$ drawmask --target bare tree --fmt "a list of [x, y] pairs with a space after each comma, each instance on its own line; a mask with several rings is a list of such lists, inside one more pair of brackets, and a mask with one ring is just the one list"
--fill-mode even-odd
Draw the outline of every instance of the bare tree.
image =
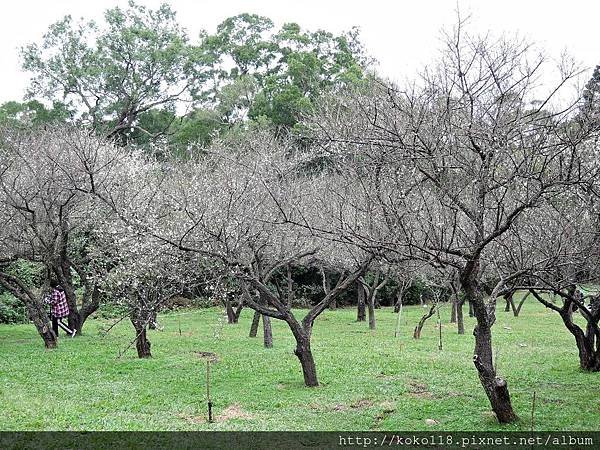
[[390, 278], [389, 271], [382, 277], [381, 270], [376, 270], [372, 279], [368, 281], [364, 276], [359, 278], [359, 281], [364, 289], [368, 315], [369, 328], [373, 331], [376, 327], [375, 312], [375, 305], [378, 292], [389, 282]]
[[578, 162], [586, 151], [585, 140], [592, 130], [587, 124], [571, 122], [578, 97], [570, 102], [565, 92], [571, 80], [575, 80], [580, 71], [565, 58], [560, 63], [557, 83], [550, 87], [539, 84], [539, 76], [550, 63], [525, 42], [468, 36], [460, 23], [445, 38], [445, 47], [438, 63], [423, 72], [419, 81], [402, 87], [376, 85], [329, 101], [309, 123], [324, 153], [333, 158], [346, 158], [347, 163], [372, 168], [372, 176], [361, 176], [361, 183], [370, 185], [367, 189], [388, 228], [386, 239], [380, 244], [407, 256], [454, 268], [458, 271], [461, 289], [476, 318], [474, 361], [480, 380], [498, 420], [503, 423], [516, 420], [506, 380], [498, 376], [493, 364], [492, 327], [495, 321], [495, 295], [488, 300], [487, 285], [496, 291], [519, 275], [519, 271], [498, 276], [493, 252], [494, 242], [514, 227], [519, 217], [579, 178]]
[[[3, 252], [6, 258], [14, 260], [19, 258], [44, 265], [47, 269], [47, 276], [57, 279], [65, 290], [70, 312], [68, 319], [70, 328], [75, 329], [80, 335], [85, 321], [99, 306], [100, 292], [85, 270], [89, 260], [87, 249], [89, 232], [101, 211], [93, 206], [88, 196], [81, 192], [77, 186], [86, 176], [80, 169], [84, 164], [90, 167], [104, 165], [102, 148], [111, 146], [82, 132], [67, 128], [48, 128], [43, 130], [21, 131], [3, 130], [1, 135], [3, 156], [0, 166], [0, 200], [5, 217], [2, 238]], [[11, 292], [18, 293], [17, 297], [37, 312], [33, 316], [41, 317], [39, 298], [36, 306], [29, 295], [16, 285], [13, 278]], [[74, 277], [79, 278], [83, 291], [81, 302], [77, 302]]]
[[[295, 202], [305, 194], [294, 180], [304, 178], [300, 162], [289, 157], [291, 144], [276, 140], [264, 132], [214, 143], [206, 156], [185, 165], [174, 163], [163, 164], [146, 158], [131, 156], [129, 161], [111, 169], [111, 174], [96, 173], [90, 180], [87, 190], [112, 208], [126, 226], [136, 233], [152, 238], [184, 253], [192, 253], [214, 261], [216, 273], [231, 276], [239, 280], [246, 292], [244, 303], [262, 315], [264, 324], [271, 318], [286, 321], [296, 340], [295, 353], [301, 364], [306, 386], [319, 385], [310, 343], [314, 321], [337, 297], [355, 283], [369, 265], [371, 258], [348, 244], [332, 246], [305, 227], [298, 227], [281, 219], [281, 211], [289, 208], [282, 202]], [[335, 261], [335, 265], [345, 271], [336, 284], [318, 303], [309, 309], [303, 319], [297, 319], [285, 300], [281, 298], [273, 282], [274, 276], [298, 261], [308, 262], [312, 259], [319, 261]], [[109, 191], [94, 189], [90, 181], [99, 176], [122, 180], [119, 189]], [[319, 214], [303, 217], [308, 223], [317, 223], [320, 219]], [[253, 296], [251, 290], [259, 291], [258, 297]]]
[[[570, 186], [535, 210], [520, 218], [519, 225], [502, 244], [502, 250], [510, 255], [511, 264], [521, 267], [523, 275], [513, 282], [512, 289], [524, 289], [546, 307], [558, 313], [567, 329], [573, 336], [578, 349], [580, 369], [588, 371], [600, 371], [600, 295], [591, 287], [597, 284], [600, 277], [598, 270], [600, 259], [600, 218], [595, 187], [598, 161], [594, 154], [579, 162], [586, 168], [580, 184]], [[580, 316], [584, 326], [577, 320], [575, 316]], [[514, 241], [518, 241], [519, 245], [514, 245]], [[544, 226], [535, 225], [541, 222]]]

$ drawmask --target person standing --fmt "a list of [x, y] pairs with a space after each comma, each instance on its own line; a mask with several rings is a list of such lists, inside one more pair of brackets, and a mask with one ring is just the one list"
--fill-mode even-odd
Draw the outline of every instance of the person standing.
[[51, 294], [47, 297], [47, 301], [51, 306], [51, 310], [52, 328], [56, 336], [58, 337], [58, 331], [59, 327], [72, 337], [76, 335], [76, 330], [72, 330], [61, 320], [69, 316], [69, 308], [64, 290], [58, 283], [53, 283], [53, 288]]

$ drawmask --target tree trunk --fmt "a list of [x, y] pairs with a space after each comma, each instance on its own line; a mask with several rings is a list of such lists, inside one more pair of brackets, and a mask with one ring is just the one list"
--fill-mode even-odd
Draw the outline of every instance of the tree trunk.
[[508, 312], [511, 310], [512, 294], [511, 292], [510, 294], [508, 294], [504, 295], [504, 300], [505, 298], [506, 303], [505, 307], [504, 312]]
[[273, 346], [273, 341], [271, 323], [270, 317], [269, 317], [265, 315], [262, 316], [263, 320], [263, 335], [264, 347], [267, 348], [272, 348]]
[[54, 333], [50, 325], [48, 317], [42, 304], [36, 304], [27, 302], [26, 305], [29, 315], [30, 320], [33, 322], [39, 334], [43, 340], [45, 348], [52, 349], [57, 347], [57, 337]]
[[153, 310], [149, 311], [148, 329], [154, 330], [157, 329], [157, 312], [155, 309], [151, 309]]
[[58, 237], [57, 246], [58, 251], [55, 257], [53, 264], [51, 264], [54, 275], [58, 280], [64, 291], [69, 308], [69, 314], [67, 320], [68, 327], [72, 330], [77, 330], [76, 334], [80, 334], [83, 324], [82, 318], [79, 313], [75, 289], [71, 272], [71, 265], [67, 256], [67, 248], [69, 236], [68, 225], [65, 219], [60, 221], [60, 233]]
[[364, 288], [360, 282], [357, 285], [357, 297], [358, 301], [357, 308], [357, 322], [366, 321], [365, 300], [365, 293]]
[[268, 287], [260, 278], [253, 278], [247, 279], [258, 292], [258, 301], [253, 300], [246, 287], [246, 302], [252, 308], [262, 313], [264, 319], [268, 316], [285, 321], [288, 325], [296, 341], [296, 347], [294, 352], [300, 361], [306, 387], [319, 386], [315, 363], [310, 346], [310, 341], [313, 322], [329, 305], [335, 298], [349, 289], [366, 270], [373, 258], [367, 258], [357, 270], [346, 276], [342, 274], [334, 288], [309, 310], [300, 323], [295, 317], [293, 313], [277, 295], [272, 292], [272, 288]]
[[244, 302], [243, 299], [240, 299], [239, 303], [234, 313], [233, 323], [237, 324], [239, 322], [239, 318], [242, 310], [244, 306]]
[[291, 309], [293, 304], [294, 298], [293, 282], [291, 266], [290, 264], [287, 264], [287, 307]]
[[380, 289], [384, 287], [387, 283], [390, 277], [386, 275], [385, 279], [380, 282], [380, 272], [376, 271], [374, 279], [371, 285], [366, 282], [363, 277], [359, 277], [359, 281], [362, 285], [363, 289], [363, 293], [366, 298], [366, 302], [368, 310], [369, 323], [369, 327], [372, 331], [376, 328], [375, 311], [377, 299], [377, 295]]
[[[381, 309], [381, 303], [380, 298], [376, 295], [373, 296], [373, 300], [374, 308], [377, 309]], [[373, 328], [374, 330], [374, 327]]]
[[255, 311], [254, 314], [253, 319], [250, 330], [249, 337], [253, 338], [257, 337], [257, 333], [261, 315], [258, 311]]
[[310, 347], [310, 337], [305, 337], [298, 340], [296, 348], [294, 352], [300, 362], [303, 373], [305, 385], [308, 387], [314, 387], [319, 386], [317, 375], [315, 362]]
[[600, 371], [600, 328], [598, 324], [600, 317], [600, 297], [596, 297], [592, 302], [589, 308], [592, 317], [582, 314], [587, 322], [585, 333], [579, 326], [573, 322], [572, 317], [574, 308], [567, 304], [560, 313], [562, 319], [567, 328], [575, 338], [578, 351], [580, 368], [585, 371], [594, 372]]
[[227, 319], [227, 323], [230, 324], [234, 324], [235, 322], [235, 312], [232, 306], [231, 301], [228, 295], [226, 293], [224, 301], [226, 310]]
[[471, 301], [468, 302], [469, 308], [469, 317], [474, 317], [474, 310], [473, 305]]
[[402, 299], [400, 299], [400, 304], [398, 308], [397, 315], [396, 325], [395, 330], [394, 337], [397, 337], [399, 333], [400, 323], [403, 305], [402, 304]]
[[463, 335], [465, 334], [464, 321], [463, 310], [464, 300], [457, 302], [456, 308], [457, 322], [457, 327], [458, 333], [459, 335]]
[[368, 312], [369, 329], [374, 330], [376, 329], [375, 310], [375, 293], [371, 292], [368, 296], [367, 306]]
[[[495, 370], [493, 366], [493, 357], [491, 341], [491, 329], [486, 325], [478, 325], [474, 328], [475, 343], [474, 364], [477, 370], [481, 383], [499, 422], [502, 423], [510, 423], [516, 421], [517, 417], [512, 407], [509, 390], [506, 382], [503, 378], [496, 376]], [[485, 305], [474, 305], [476, 317], [479, 318], [482, 309], [485, 310]], [[486, 322], [485, 318], [482, 323]]]
[[394, 313], [398, 313], [400, 309], [402, 302], [402, 292], [398, 292], [396, 300], [394, 304], [394, 310], [393, 308]]
[[[72, 263], [67, 257], [67, 252], [66, 245], [68, 237], [68, 233], [62, 237], [58, 259], [53, 262], [47, 264], [48, 270], [52, 271], [65, 291], [65, 295], [69, 306], [69, 314], [67, 321], [69, 328], [76, 331], [76, 336], [81, 335], [84, 324], [88, 317], [98, 309], [100, 302], [100, 292], [97, 286], [89, 280], [86, 273], [77, 265]], [[81, 309], [78, 308], [77, 299], [71, 269], [77, 273], [83, 286], [83, 292], [81, 305]]]
[[[320, 269], [321, 273], [323, 290], [324, 292], [324, 296], [326, 296], [331, 290], [331, 280], [329, 276], [327, 274], [323, 266], [321, 266]], [[337, 309], [337, 303], [335, 298], [329, 305], [329, 309], [333, 310]]]
[[436, 304], [434, 303], [431, 307], [427, 313], [422, 316], [414, 331], [413, 336], [414, 339], [420, 339], [421, 335], [422, 329], [427, 319], [428, 319], [434, 315], [436, 308]]
[[[16, 277], [0, 272], [0, 285], [24, 304], [28, 311], [29, 318], [34, 324], [37, 330], [44, 342], [45, 347], [51, 349], [57, 347], [57, 337], [51, 328], [43, 297], [39, 298]], [[46, 276], [46, 282], [42, 291], [46, 291], [49, 281]]]
[[558, 312], [565, 326], [574, 337], [577, 345], [579, 357], [579, 364], [581, 369], [587, 371], [596, 372], [600, 371], [600, 295], [592, 298], [589, 306], [585, 312], [582, 310], [581, 314], [587, 323], [585, 333], [582, 328], [573, 321], [573, 313], [578, 307], [576, 300], [583, 307], [583, 295], [577, 290], [574, 284], [568, 290], [568, 296], [563, 298], [563, 304], [562, 309], [555, 305], [553, 301], [544, 300], [539, 293], [532, 289], [529, 290], [538, 301], [548, 308]]
[[139, 358], [148, 358], [152, 356], [150, 350], [151, 344], [147, 338], [146, 325], [145, 320], [141, 317], [131, 317], [131, 321], [134, 327], [136, 334], [136, 348]]
[[577, 346], [578, 347], [579, 361], [580, 368], [585, 371], [592, 372], [600, 372], [600, 351], [594, 351], [594, 340], [593, 336], [585, 335], [582, 333], [577, 334], [574, 334]]
[[584, 370], [594, 372], [600, 371], [600, 328], [599, 324], [600, 320], [600, 296], [597, 296], [591, 300], [589, 308], [592, 317], [586, 317], [587, 323], [586, 330], [584, 336], [587, 342], [586, 351], [582, 354], [580, 349], [580, 367]]
[[491, 328], [494, 322], [494, 305], [486, 305], [484, 297], [480, 290], [478, 277], [479, 265], [478, 259], [467, 262], [461, 273], [461, 284], [466, 297], [472, 306], [477, 323], [474, 329], [475, 344], [473, 361], [478, 373], [480, 381], [489, 400], [497, 419], [501, 423], [511, 423], [518, 419], [512, 407], [509, 390], [506, 381], [502, 378], [497, 376], [493, 363], [492, 338]]
[[79, 312], [80, 319], [79, 324], [76, 335], [81, 335], [82, 333], [83, 326], [85, 322], [91, 314], [98, 310], [100, 303], [100, 299], [101, 293], [97, 285], [94, 284], [91, 288], [89, 286], [85, 288], [82, 302], [82, 306]]
[[80, 314], [78, 309], [76, 295], [74, 285], [73, 287], [71, 276], [62, 278], [64, 279], [60, 281], [62, 287], [63, 287], [69, 308], [69, 314], [67, 318], [67, 322], [68, 326], [71, 330], [78, 330], [76, 334], [80, 334], [82, 329], [83, 325]]
[[459, 302], [458, 298], [454, 297], [453, 297], [451, 305], [451, 314], [450, 323], [455, 323], [457, 322], [457, 318], [458, 300]]
[[513, 313], [514, 317], [518, 317], [523, 306], [525, 301], [529, 295], [531, 293], [527, 292], [522, 298], [518, 305], [519, 306], [515, 306], [513, 295], [511, 295], [510, 301], [510, 305], [512, 308]]

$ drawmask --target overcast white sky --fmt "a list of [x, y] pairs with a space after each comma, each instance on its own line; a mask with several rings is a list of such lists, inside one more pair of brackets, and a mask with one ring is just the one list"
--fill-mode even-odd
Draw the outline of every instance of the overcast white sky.
[[[356, 25], [361, 28], [363, 40], [368, 50], [379, 62], [379, 72], [393, 79], [401, 79], [412, 74], [422, 65], [430, 61], [439, 45], [440, 28], [453, 25], [457, 4], [455, 0], [360, 0], [310, 0], [294, 1], [272, 0], [170, 0], [170, 4], [177, 11], [180, 22], [194, 39], [201, 28], [212, 32], [223, 19], [244, 12], [256, 13], [270, 17], [279, 25], [285, 22], [293, 21], [308, 29], [322, 28], [334, 32], [340, 32]], [[600, 0], [460, 0], [461, 14], [471, 14], [471, 23], [477, 30], [520, 35], [538, 43], [552, 55], [558, 56], [564, 49], [584, 65], [591, 68], [600, 63], [600, 42], [598, 30], [598, 21], [600, 17]], [[18, 0], [3, 3], [0, 19], [0, 54], [3, 68], [0, 89], [0, 102], [22, 99], [27, 82], [27, 75], [20, 71], [18, 48], [30, 42], [39, 41], [49, 25], [67, 14], [71, 14], [74, 18], [101, 19], [103, 10], [116, 5], [126, 6], [127, 0]], [[161, 0], [138, 0], [138, 2], [155, 8]]]

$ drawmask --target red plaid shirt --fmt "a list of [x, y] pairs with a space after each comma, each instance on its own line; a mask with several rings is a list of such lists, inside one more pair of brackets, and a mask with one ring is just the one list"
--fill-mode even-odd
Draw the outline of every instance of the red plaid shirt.
[[69, 308], [64, 291], [57, 289], [53, 289], [53, 290], [47, 302], [51, 305], [51, 312], [54, 317], [59, 318], [63, 318], [69, 316]]

